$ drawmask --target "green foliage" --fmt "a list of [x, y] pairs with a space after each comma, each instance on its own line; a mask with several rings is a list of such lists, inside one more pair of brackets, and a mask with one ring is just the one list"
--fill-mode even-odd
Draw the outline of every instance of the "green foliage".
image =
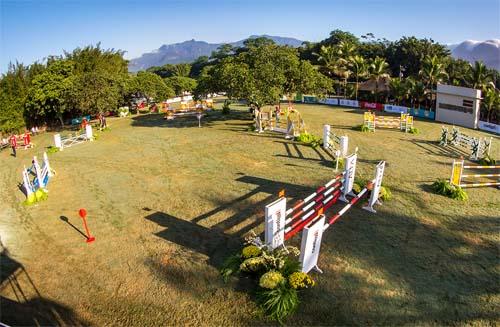
[[362, 187], [359, 183], [354, 182], [356, 183], [353, 184], [353, 188], [352, 189], [354, 193], [358, 194], [360, 191], [361, 193]]
[[267, 265], [266, 259], [263, 257], [254, 257], [246, 259], [242, 262], [239, 268], [241, 271], [253, 274], [259, 274], [266, 271]]
[[47, 200], [48, 196], [48, 192], [41, 188], [39, 188], [33, 193], [24, 201], [23, 202], [24, 205], [32, 205], [37, 203], [43, 201]]
[[250, 245], [243, 248], [242, 253], [242, 257], [246, 259], [259, 256], [262, 252], [262, 250], [258, 247], [254, 245]]
[[196, 89], [197, 85], [197, 81], [194, 79], [189, 77], [183, 76], [173, 76], [171, 77], [165, 78], [164, 82], [165, 80], [166, 85], [173, 89], [176, 95], [180, 95], [184, 92], [191, 92]]
[[352, 128], [353, 130], [358, 131], [365, 132], [369, 132], [370, 130], [367, 125], [363, 124], [359, 125], [357, 125]]
[[59, 152], [59, 148], [54, 146], [49, 146], [48, 148], [47, 146], [46, 152], [47, 154], [51, 154]]
[[268, 290], [269, 289], [262, 290], [257, 293], [257, 301], [265, 313], [268, 317], [281, 323], [283, 323], [284, 319], [296, 311], [300, 302], [298, 296], [297, 290], [283, 283], [276, 288]]
[[165, 82], [161, 77], [153, 73], [141, 71], [137, 73], [137, 75], [129, 79], [127, 86], [127, 92], [142, 95], [148, 98], [152, 98], [156, 101], [162, 101], [166, 99], [175, 95], [174, 90], [168, 85]]
[[313, 287], [315, 284], [314, 280], [307, 274], [303, 272], [297, 271], [293, 273], [288, 277], [288, 281], [291, 287], [295, 289], [302, 289], [306, 288]]
[[380, 189], [379, 198], [383, 200], [383, 201], [387, 201], [391, 200], [392, 196], [392, 194], [390, 190], [387, 186], [381, 186]]
[[270, 289], [274, 289], [284, 282], [285, 282], [285, 279], [281, 273], [276, 271], [268, 271], [260, 277], [259, 284], [260, 288]]
[[496, 160], [494, 159], [489, 155], [485, 155], [484, 157], [479, 160], [479, 164], [482, 165], [488, 166], [492, 166], [496, 165]]
[[419, 129], [414, 127], [411, 127], [409, 131], [409, 133], [414, 134], [416, 135], [420, 133]]
[[303, 143], [312, 147], [315, 148], [321, 145], [321, 138], [309, 133], [305, 132], [302, 132], [296, 139], [296, 141]]
[[454, 185], [449, 182], [448, 180], [439, 179], [433, 183], [431, 187], [437, 194], [439, 194], [455, 199], [462, 201], [464, 201], [468, 200], [468, 196], [466, 192], [460, 187]]
[[229, 257], [224, 261], [221, 271], [221, 275], [225, 283], [226, 281], [227, 283], [228, 278], [233, 275], [239, 273], [242, 260], [240, 255], [233, 255]]
[[344, 168], [345, 166], [345, 158], [338, 158], [338, 169], [340, 170]]

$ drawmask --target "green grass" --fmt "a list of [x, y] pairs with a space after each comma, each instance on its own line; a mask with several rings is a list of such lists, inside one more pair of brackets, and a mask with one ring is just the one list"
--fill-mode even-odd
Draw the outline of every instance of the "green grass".
[[[264, 205], [272, 201], [280, 189], [286, 188], [288, 197], [302, 198], [334, 175], [332, 161], [323, 150], [285, 140], [282, 135], [250, 132], [251, 121], [246, 107], [231, 104], [231, 113], [223, 116], [219, 110], [202, 119], [201, 129], [195, 117], [166, 122], [158, 113], [108, 120], [112, 130], [101, 134], [98, 141], [78, 145], [50, 155], [51, 166], [58, 173], [50, 182], [48, 199], [34, 206], [22, 206], [23, 194], [17, 189], [23, 165], [29, 165], [33, 154], [41, 156], [43, 149], [52, 143], [52, 134], [35, 136], [36, 149], [19, 151], [18, 158], [10, 157], [8, 151], [0, 152], [0, 237], [9, 252], [8, 257], [23, 264], [26, 272], [18, 271], [17, 280], [27, 299], [17, 299], [9, 280], [2, 283], [0, 307], [3, 323], [33, 325], [36, 318], [44, 324], [153, 326], [164, 325], [261, 325], [270, 323], [260, 316], [244, 280], [232, 279], [225, 285], [219, 273], [223, 261], [241, 247], [241, 238], [250, 231], [263, 232]], [[452, 160], [461, 154], [437, 145], [442, 123], [417, 120], [418, 135], [377, 128], [376, 133], [361, 133], [351, 128], [363, 122], [362, 111], [324, 106], [296, 105], [304, 118], [308, 132], [322, 136], [322, 124], [330, 124], [337, 135], [348, 135], [350, 150], [359, 147], [358, 176], [366, 180], [373, 178], [375, 165], [380, 160], [387, 160], [384, 183], [391, 190], [392, 200], [377, 208], [377, 215], [355, 208], [324, 234], [319, 264], [324, 274], [312, 274], [318, 284], [302, 296], [299, 310], [286, 321], [292, 325], [425, 325], [466, 324], [489, 325], [499, 323], [499, 232], [500, 192], [493, 188], [468, 189], [469, 200], [465, 203], [434, 194], [430, 186], [437, 178], [449, 178]], [[87, 245], [83, 236], [60, 217], [67, 217], [68, 222], [83, 231], [77, 211], [86, 207], [89, 227], [97, 241]], [[497, 137], [492, 146], [494, 159], [500, 158]], [[467, 130], [472, 136], [486, 136], [482, 132]], [[301, 245], [299, 236], [290, 244]]]

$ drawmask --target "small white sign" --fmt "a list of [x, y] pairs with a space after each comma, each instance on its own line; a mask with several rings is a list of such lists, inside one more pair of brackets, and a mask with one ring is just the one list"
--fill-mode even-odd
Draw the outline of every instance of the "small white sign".
[[341, 199], [341, 200], [345, 202], [349, 202], [349, 200], [345, 197], [348, 195], [352, 195], [349, 193], [351, 193], [354, 183], [355, 174], [357, 158], [357, 154], [355, 153], [348, 156], [345, 160], [345, 171], [344, 180], [345, 178], [343, 193]]
[[265, 207], [265, 243], [270, 249], [274, 249], [284, 244], [284, 238], [286, 207], [286, 199], [287, 198], [283, 197], [270, 204]]
[[317, 265], [318, 260], [319, 256], [322, 237], [325, 220], [325, 216], [323, 214], [317, 221], [307, 227], [305, 227], [302, 234], [301, 249], [299, 260], [301, 263], [301, 271], [307, 273], [314, 268], [320, 271]]

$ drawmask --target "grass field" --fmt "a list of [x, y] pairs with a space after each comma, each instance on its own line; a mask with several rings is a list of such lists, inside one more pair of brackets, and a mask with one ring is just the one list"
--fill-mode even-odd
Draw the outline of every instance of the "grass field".
[[[128, 326], [205, 325], [215, 326], [272, 324], [261, 317], [244, 281], [233, 280], [224, 285], [218, 273], [221, 262], [241, 245], [241, 237], [251, 231], [262, 232], [264, 207], [283, 186], [290, 198], [300, 198], [333, 176], [332, 161], [325, 152], [285, 140], [282, 135], [250, 132], [251, 119], [245, 107], [233, 106], [233, 112], [226, 117], [214, 111], [199, 129], [195, 118], [167, 122], [155, 114], [110, 120], [111, 131], [100, 133], [98, 141], [78, 145], [50, 155], [51, 164], [57, 173], [50, 183], [48, 200], [32, 207], [22, 206], [24, 196], [18, 187], [22, 166], [30, 164], [30, 156], [42, 154], [44, 148], [52, 143], [51, 133], [34, 137], [35, 150], [20, 151], [18, 158], [10, 157], [8, 151], [0, 152], [0, 234], [3, 245], [0, 321], [9, 324], [109, 325]], [[361, 133], [350, 129], [362, 123], [362, 111], [324, 106], [296, 105], [303, 115], [309, 131], [320, 136], [323, 123], [331, 124], [336, 133], [349, 135], [350, 148], [359, 147], [358, 176], [372, 178], [378, 160], [387, 160], [384, 182], [393, 192], [393, 200], [378, 207], [377, 215], [355, 208], [324, 235], [319, 264], [325, 273], [314, 275], [318, 286], [301, 294], [302, 302], [299, 311], [287, 321], [292, 325], [428, 325], [461, 324], [494, 325], [500, 322], [500, 290], [499, 241], [500, 191], [493, 188], [469, 189], [469, 202], [463, 203], [431, 193], [429, 186], [436, 178], [449, 178], [452, 159], [461, 154], [438, 146], [441, 124], [419, 120], [414, 124], [422, 131], [419, 136], [392, 130], [378, 130], [374, 133]], [[87, 208], [89, 227], [97, 240], [86, 245], [78, 208]], [[500, 158], [500, 140], [495, 138], [493, 147], [494, 157]], [[468, 134], [485, 136], [480, 132], [467, 130]]]

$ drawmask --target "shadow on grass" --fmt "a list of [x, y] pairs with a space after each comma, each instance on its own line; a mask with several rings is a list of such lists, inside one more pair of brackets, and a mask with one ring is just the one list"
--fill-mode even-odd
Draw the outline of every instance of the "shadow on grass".
[[[299, 311], [288, 321], [298, 325], [367, 325], [439, 324], [472, 323], [476, 321], [496, 321], [499, 317], [495, 297], [499, 292], [497, 264], [499, 259], [498, 245], [491, 241], [500, 231], [496, 217], [443, 216], [442, 212], [431, 212], [426, 215], [433, 218], [420, 219], [386, 211], [391, 202], [377, 208], [379, 214], [373, 215], [357, 208], [350, 209], [344, 217], [324, 234], [319, 263], [325, 274], [313, 276], [319, 281], [317, 287], [304, 293]], [[160, 212], [151, 213], [145, 218], [166, 228], [155, 235], [207, 256], [211, 265], [219, 269], [223, 260], [241, 247], [241, 233], [228, 231], [233, 227], [247, 220], [255, 207], [262, 207], [273, 200], [278, 191], [284, 188], [298, 199], [310, 193], [312, 189], [292, 184], [280, 183], [260, 177], [243, 175], [237, 181], [257, 186], [253, 190], [231, 201], [217, 205], [214, 209], [189, 221]], [[168, 275], [176, 274], [176, 281], [188, 283], [188, 289], [198, 273], [189, 267], [168, 270]], [[268, 198], [243, 209], [238, 205], [260, 192], [271, 194]], [[227, 210], [237, 213], [210, 227], [205, 227], [213, 216]], [[262, 224], [263, 212], [248, 224]], [[208, 277], [197, 277], [196, 283], [211, 283]], [[422, 210], [431, 210], [421, 201]]]
[[[197, 117], [195, 115], [191, 116], [181, 116], [171, 120], [164, 119], [164, 114], [152, 113], [151, 114], [137, 115], [131, 118], [132, 120], [132, 126], [147, 127], [177, 128], [199, 128]], [[251, 118], [251, 114], [240, 111], [234, 111], [229, 114], [224, 114], [219, 110], [215, 110], [204, 113], [206, 114], [201, 119], [201, 128], [206, 127], [211, 127], [215, 122], [233, 120], [243, 120]]]
[[66, 223], [76, 231], [80, 234], [86, 239], [88, 239], [87, 238], [86, 234], [77, 227], [74, 225], [69, 221], [68, 217], [64, 216], [60, 216], [60, 220]]
[[462, 157], [467, 158], [471, 155], [463, 150], [453, 146], [441, 146], [438, 141], [433, 141], [413, 139], [409, 142], [424, 150], [426, 154], [431, 155], [439, 156], [449, 158], [457, 158]]
[[89, 324], [76, 317], [71, 309], [51, 300], [43, 298], [24, 266], [17, 261], [11, 258], [7, 250], [3, 248], [0, 254], [0, 272], [1, 276], [0, 291], [6, 290], [10, 290], [16, 299], [11, 299], [4, 296], [0, 296], [0, 318], [2, 323], [14, 326], [47, 326], [51, 325], [84, 326]]

